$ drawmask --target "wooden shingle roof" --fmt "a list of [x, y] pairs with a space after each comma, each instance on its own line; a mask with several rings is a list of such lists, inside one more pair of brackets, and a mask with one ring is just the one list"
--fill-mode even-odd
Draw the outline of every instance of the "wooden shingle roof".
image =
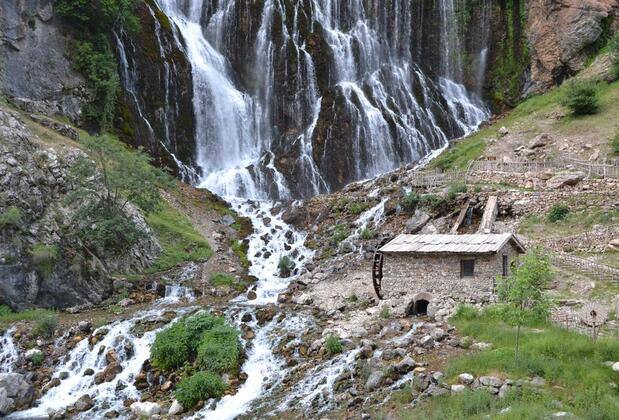
[[480, 254], [495, 253], [502, 249], [510, 240], [520, 252], [525, 252], [525, 248], [515, 235], [511, 233], [502, 233], [500, 234], [468, 234], [464, 235], [436, 234], [421, 235], [401, 234], [378, 250], [385, 253], [414, 253], [431, 254], [435, 253], [448, 254]]

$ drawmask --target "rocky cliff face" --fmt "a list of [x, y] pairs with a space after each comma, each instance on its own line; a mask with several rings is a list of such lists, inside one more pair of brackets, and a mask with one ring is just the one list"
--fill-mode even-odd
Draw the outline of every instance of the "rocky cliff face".
[[529, 0], [528, 5], [528, 20], [527, 31], [531, 52], [531, 83], [526, 90], [527, 94], [543, 92], [583, 69], [590, 58], [595, 49], [603, 46], [602, 39], [619, 26], [619, 2], [615, 0]]
[[123, 255], [88, 250], [78, 245], [75, 240], [76, 222], [73, 217], [76, 209], [66, 204], [66, 197], [71, 188], [67, 175], [70, 167], [81, 152], [67, 140], [65, 144], [47, 144], [27, 129], [19, 114], [0, 108], [0, 220], [0, 304], [5, 304], [16, 310], [32, 307], [63, 308], [100, 302], [112, 293], [111, 273], [134, 272], [144, 269], [158, 253], [159, 247], [150, 230], [137, 210], [132, 206], [127, 212], [147, 235]]
[[28, 110], [50, 115], [61, 114], [76, 122], [80, 120], [82, 108], [89, 99], [89, 93], [85, 87], [85, 80], [72, 69], [66, 37], [61, 28], [60, 23], [53, 11], [53, 0], [15, 0], [0, 2], [0, 89], [2, 93], [14, 99], [15, 103]]

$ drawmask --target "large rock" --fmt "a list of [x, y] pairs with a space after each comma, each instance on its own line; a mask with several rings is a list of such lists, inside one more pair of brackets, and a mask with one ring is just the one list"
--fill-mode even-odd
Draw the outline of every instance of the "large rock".
[[90, 410], [95, 405], [94, 401], [89, 395], [85, 394], [86, 395], [83, 395], [78, 399], [74, 405], [75, 410], [79, 412], [82, 412]]
[[29, 407], [34, 398], [34, 388], [30, 382], [22, 375], [17, 373], [0, 373], [0, 390], [5, 390], [6, 392], [4, 396], [4, 404], [6, 405], [8, 399], [12, 400], [13, 409], [23, 409]]
[[528, 4], [528, 17], [527, 32], [531, 56], [531, 82], [526, 94], [543, 92], [584, 68], [588, 61], [590, 56], [591, 47], [598, 41], [609, 16], [612, 21], [617, 21], [619, 5], [616, 0], [530, 0]]
[[576, 185], [585, 178], [586, 175], [582, 172], [578, 171], [574, 172], [569, 171], [565, 171], [557, 174], [551, 178], [547, 182], [547, 187], [553, 189], [558, 189], [567, 186], [572, 186]]
[[382, 385], [384, 378], [384, 374], [382, 371], [378, 370], [377, 371], [373, 371], [368, 378], [366, 382], [365, 387], [368, 392], [370, 392], [377, 389]]
[[149, 418], [157, 414], [161, 414], [161, 408], [158, 403], [148, 402], [136, 402], [130, 405], [131, 412], [138, 417], [144, 417]]
[[0, 388], [0, 416], [4, 416], [8, 414], [13, 411], [14, 407], [14, 403], [13, 399], [9, 398], [7, 390], [4, 388]]
[[431, 218], [427, 213], [416, 211], [414, 216], [409, 219], [406, 223], [406, 232], [410, 234], [414, 234], [418, 232], [429, 222]]

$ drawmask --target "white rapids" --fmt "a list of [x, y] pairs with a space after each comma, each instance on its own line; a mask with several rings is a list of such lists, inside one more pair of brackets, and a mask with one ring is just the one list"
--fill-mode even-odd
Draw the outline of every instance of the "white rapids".
[[14, 366], [18, 359], [18, 352], [13, 339], [14, 328], [10, 328], [4, 332], [2, 336], [0, 336], [0, 373], [9, 373], [13, 371]]

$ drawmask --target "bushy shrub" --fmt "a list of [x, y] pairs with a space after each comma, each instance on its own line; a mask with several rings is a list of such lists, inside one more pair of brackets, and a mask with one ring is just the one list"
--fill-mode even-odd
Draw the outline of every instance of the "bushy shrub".
[[151, 361], [152, 365], [165, 371], [170, 371], [178, 368], [189, 360], [190, 350], [185, 325], [181, 320], [168, 328], [158, 333], [151, 348]]
[[225, 318], [220, 316], [214, 316], [204, 310], [188, 317], [184, 320], [185, 332], [188, 342], [189, 347], [191, 350], [195, 350], [199, 344], [203, 333], [216, 327], [224, 325], [225, 321]]
[[247, 255], [248, 246], [242, 241], [238, 240], [233, 242], [231, 247], [234, 253], [239, 259], [241, 263], [246, 269], [250, 267], [251, 263]]
[[333, 245], [337, 245], [341, 242], [345, 240], [350, 234], [349, 230], [345, 226], [341, 224], [337, 224], [334, 229], [334, 231], [333, 235], [331, 239], [331, 244]]
[[58, 324], [57, 316], [54, 314], [44, 314], [39, 317], [36, 321], [35, 333], [38, 335], [49, 338], [53, 336]]
[[478, 311], [473, 305], [459, 304], [453, 316], [457, 319], [472, 320], [478, 316]]
[[32, 248], [30, 252], [32, 257], [33, 264], [34, 264], [38, 273], [44, 278], [48, 278], [52, 273], [59, 256], [59, 248], [55, 245], [48, 245], [40, 243], [36, 243]]
[[295, 268], [295, 262], [287, 255], [282, 255], [280, 258], [278, 265], [279, 275], [282, 277], [289, 277], [292, 273]]
[[619, 79], [619, 30], [614, 35], [609, 42], [609, 48], [613, 67], [612, 69], [615, 77]]
[[463, 183], [455, 183], [457, 184], [453, 184], [448, 187], [448, 195], [449, 199], [453, 200], [456, 196], [457, 194], [462, 193], [466, 193], [467, 191], [467, 186]]
[[597, 89], [594, 83], [588, 82], [583, 82], [575, 81], [568, 84], [567, 90], [564, 100], [564, 105], [570, 109], [574, 115], [588, 115], [596, 113], [599, 108], [599, 103]]
[[6, 305], [0, 305], [0, 317], [5, 316], [12, 314], [13, 314], [13, 312], [10, 307], [9, 307]]
[[209, 279], [209, 283], [213, 286], [215, 287], [230, 286], [234, 283], [234, 277], [228, 274], [222, 273], [216, 273], [212, 275], [211, 275]]
[[369, 240], [373, 239], [375, 235], [373, 231], [367, 228], [364, 228], [360, 233], [360, 238], [364, 240]]
[[569, 213], [569, 209], [566, 205], [562, 204], [556, 204], [551, 207], [547, 215], [548, 221], [554, 223], [561, 220], [565, 219]]
[[390, 319], [391, 317], [391, 313], [390, 309], [386, 306], [384, 306], [381, 310], [379, 314], [379, 317], [382, 319]]
[[406, 211], [409, 212], [414, 212], [420, 202], [420, 197], [417, 193], [413, 192], [409, 192], [403, 199], [401, 203], [402, 208]]
[[619, 155], [619, 129], [611, 140], [610, 142], [611, 148], [612, 153], [615, 155]]
[[239, 366], [240, 354], [240, 346], [238, 338], [239, 334], [238, 330], [228, 325], [220, 325], [204, 333], [200, 341], [197, 351], [197, 362], [201, 369], [222, 373], [237, 370]]
[[329, 354], [338, 354], [342, 352], [343, 350], [343, 346], [339, 337], [335, 335], [331, 334], [327, 338], [325, 342], [325, 347]]
[[425, 194], [420, 197], [419, 206], [429, 209], [433, 211], [437, 211], [441, 209], [441, 208], [445, 203], [445, 199], [437, 195], [433, 194]]
[[44, 354], [42, 352], [38, 352], [34, 354], [33, 353], [31, 360], [33, 364], [33, 365], [38, 366], [42, 365], [43, 362], [45, 358]]
[[361, 203], [355, 202], [350, 205], [350, 212], [354, 215], [359, 215], [363, 212], [369, 207], [366, 203]]
[[191, 376], [180, 381], [177, 386], [174, 394], [176, 399], [185, 409], [189, 409], [195, 406], [198, 402], [203, 401], [209, 398], [217, 398], [222, 396], [227, 388], [227, 386], [218, 375], [210, 372], [198, 372]]
[[19, 227], [21, 223], [21, 219], [22, 215], [20, 210], [16, 207], [12, 206], [7, 208], [6, 208], [4, 212], [0, 213], [0, 230], [11, 228], [15, 228]]

